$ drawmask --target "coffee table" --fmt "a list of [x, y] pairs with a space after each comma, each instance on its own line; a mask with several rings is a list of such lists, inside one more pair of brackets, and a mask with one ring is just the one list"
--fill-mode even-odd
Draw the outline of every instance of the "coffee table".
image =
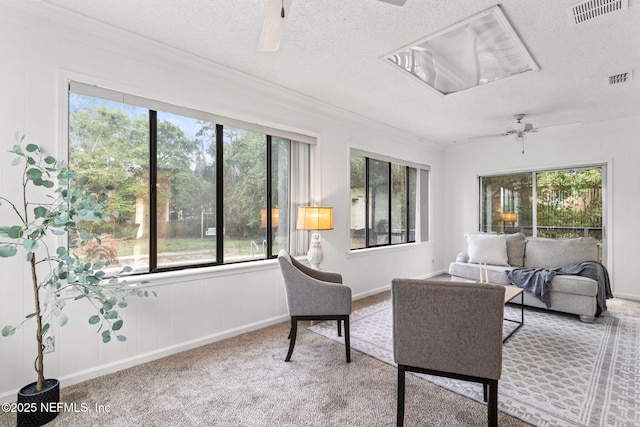
[[505, 305], [510, 302], [514, 300], [520, 294], [520, 319], [518, 320], [510, 319], [506, 318], [503, 320], [511, 322], [518, 324], [503, 340], [503, 344], [519, 329], [521, 328], [524, 323], [524, 303], [523, 289], [515, 286], [509, 286], [499, 285], [505, 287]]

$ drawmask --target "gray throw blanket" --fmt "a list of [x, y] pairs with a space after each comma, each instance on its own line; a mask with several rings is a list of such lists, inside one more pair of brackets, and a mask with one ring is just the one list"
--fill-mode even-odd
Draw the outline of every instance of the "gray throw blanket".
[[589, 278], [594, 280], [598, 283], [597, 306], [596, 316], [607, 310], [606, 299], [613, 297], [610, 285], [609, 275], [606, 269], [601, 263], [591, 261], [587, 261], [566, 267], [549, 269], [545, 268], [517, 268], [506, 272], [511, 283], [534, 295], [544, 303], [548, 308], [549, 304], [551, 281], [555, 275], [577, 275]]

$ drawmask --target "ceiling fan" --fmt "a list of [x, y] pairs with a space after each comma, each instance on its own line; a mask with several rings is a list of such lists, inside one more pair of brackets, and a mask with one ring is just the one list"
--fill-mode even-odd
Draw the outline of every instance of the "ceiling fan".
[[[543, 128], [534, 127], [531, 123], [527, 123], [523, 122], [525, 115], [521, 113], [514, 115], [515, 121], [510, 124], [505, 132], [498, 134], [478, 136], [467, 138], [470, 139], [475, 139], [490, 138], [504, 136], [515, 135], [515, 140], [522, 144], [522, 153], [524, 153], [524, 146], [525, 134], [530, 133], [536, 133]], [[543, 127], [544, 129], [553, 128], [564, 126], [576, 125], [580, 125], [582, 122], [575, 122], [571, 123], [559, 124]]]
[[[278, 51], [283, 33], [285, 24], [291, 7], [292, 0], [269, 0], [258, 46], [258, 50], [263, 51]], [[407, 0], [377, 0], [387, 3], [399, 6], [403, 6]]]
[[516, 141], [523, 142], [525, 133], [531, 133], [538, 132], [538, 128], [534, 128], [532, 124], [522, 122], [522, 121], [526, 115], [521, 113], [514, 115], [515, 121], [511, 123], [505, 132], [497, 134], [490, 135], [486, 135], [470, 137], [467, 139], [477, 139], [490, 138], [502, 136], [515, 135], [516, 137]]

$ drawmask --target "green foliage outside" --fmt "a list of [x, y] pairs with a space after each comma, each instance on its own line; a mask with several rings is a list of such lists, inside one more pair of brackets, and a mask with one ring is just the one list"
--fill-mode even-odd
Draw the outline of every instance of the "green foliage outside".
[[[602, 238], [602, 168], [593, 168], [589, 169], [570, 169], [536, 173], [536, 187], [537, 215], [536, 220], [537, 236], [563, 238], [584, 236], [585, 232], [599, 240]], [[496, 231], [505, 230], [531, 232], [534, 222], [532, 205], [533, 201], [532, 173], [486, 177], [482, 178], [483, 206], [491, 206], [490, 219], [487, 212], [483, 212], [482, 224], [486, 224], [489, 229]], [[499, 216], [505, 212], [517, 212], [517, 224], [503, 224]]]
[[[202, 247], [210, 249], [216, 238], [202, 236], [205, 230], [216, 225], [216, 145], [222, 143], [223, 151], [224, 206], [223, 226], [226, 239], [230, 239], [229, 249], [225, 239], [225, 254], [235, 246], [232, 242], [248, 240], [242, 247], [249, 248], [251, 241], [262, 242], [265, 238], [265, 230], [261, 225], [260, 210], [266, 208], [266, 135], [225, 126], [223, 141], [216, 141], [216, 124], [206, 121], [180, 117], [165, 113], [157, 113], [157, 172], [158, 240], [169, 249], [196, 250]], [[106, 213], [120, 213], [114, 222], [88, 225], [92, 231], [113, 236], [118, 243], [118, 255], [125, 256], [132, 252], [133, 240], [148, 239], [149, 227], [150, 183], [149, 120], [147, 109], [114, 103], [82, 95], [72, 94], [70, 117], [70, 161], [80, 176], [87, 177], [90, 183], [113, 182], [114, 188], [105, 204]]]

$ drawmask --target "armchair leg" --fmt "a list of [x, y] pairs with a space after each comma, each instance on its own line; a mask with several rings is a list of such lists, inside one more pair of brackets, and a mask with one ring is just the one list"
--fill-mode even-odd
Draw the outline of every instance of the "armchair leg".
[[285, 359], [285, 363], [286, 362], [290, 361], [291, 355], [292, 355], [295, 344], [297, 332], [297, 317], [292, 315], [291, 320], [291, 327], [289, 335], [290, 341], [290, 343], [288, 353]]
[[397, 399], [397, 427], [403, 427], [404, 417], [405, 395], [405, 369], [404, 365], [398, 365], [398, 376]]
[[488, 385], [487, 383], [483, 383], [483, 401], [486, 403], [488, 400]]
[[[346, 362], [349, 363], [351, 362], [350, 343], [350, 331], [349, 316], [346, 316], [343, 320], [344, 324], [345, 336]], [[337, 321], [340, 322], [340, 320]]]
[[338, 336], [342, 336], [341, 324], [341, 320], [339, 319], [337, 319], [337, 326]]
[[497, 406], [498, 402], [498, 380], [491, 380], [489, 384], [489, 388], [488, 409], [488, 427], [498, 427], [498, 410]]

